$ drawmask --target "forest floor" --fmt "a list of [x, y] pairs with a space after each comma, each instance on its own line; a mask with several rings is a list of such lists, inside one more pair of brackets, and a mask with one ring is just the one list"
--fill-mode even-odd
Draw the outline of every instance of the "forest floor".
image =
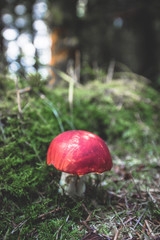
[[[45, 81], [41, 81], [39, 75], [32, 75], [25, 79], [14, 80], [7, 76], [0, 76], [0, 159], [0, 239], [7, 240], [37, 239], [42, 240], [85, 240], [89, 239], [128, 240], [160, 240], [160, 120], [160, 100], [159, 93], [149, 85], [145, 78], [130, 73], [125, 73], [108, 82], [102, 76], [83, 85], [78, 85], [74, 87], [71, 83], [69, 89], [67, 83], [55, 86], [52, 90], [47, 87]], [[58, 192], [61, 173], [52, 166], [47, 166], [46, 161], [47, 150], [52, 139], [62, 132], [70, 129], [82, 129], [95, 133], [106, 141], [111, 153], [113, 161], [113, 166], [112, 170], [101, 175], [92, 174], [88, 177], [85, 197], [73, 199]]]

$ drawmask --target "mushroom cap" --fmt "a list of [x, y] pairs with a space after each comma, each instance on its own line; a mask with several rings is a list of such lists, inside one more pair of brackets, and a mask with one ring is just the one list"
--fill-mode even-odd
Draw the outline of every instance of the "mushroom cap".
[[72, 174], [79, 175], [84, 175], [93, 172], [100, 173], [108, 171], [112, 168], [112, 161], [110, 153], [108, 148], [104, 141], [98, 136], [92, 133], [86, 131], [80, 130], [71, 130], [62, 133], [53, 139], [49, 147], [47, 154], [47, 165], [53, 164], [58, 170]]

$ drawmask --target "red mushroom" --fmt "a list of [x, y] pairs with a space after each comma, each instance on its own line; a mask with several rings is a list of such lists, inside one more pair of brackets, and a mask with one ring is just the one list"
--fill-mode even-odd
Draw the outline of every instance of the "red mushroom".
[[58, 170], [62, 171], [62, 175], [61, 177], [60, 184], [68, 195], [76, 195], [81, 196], [84, 194], [85, 190], [84, 176], [84, 175], [92, 172], [97, 173], [102, 173], [108, 171], [112, 168], [112, 161], [110, 153], [108, 148], [104, 141], [98, 136], [92, 133], [86, 131], [80, 130], [73, 130], [67, 131], [62, 133], [52, 140], [48, 150], [47, 157], [47, 165], [53, 164]]

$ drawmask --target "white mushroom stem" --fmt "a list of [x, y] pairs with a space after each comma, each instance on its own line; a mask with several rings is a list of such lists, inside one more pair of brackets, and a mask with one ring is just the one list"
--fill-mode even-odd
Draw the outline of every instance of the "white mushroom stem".
[[73, 197], [76, 196], [83, 197], [84, 194], [86, 189], [85, 180], [85, 175], [83, 176], [73, 175], [68, 173], [62, 172], [61, 178], [60, 180], [60, 184], [61, 188], [60, 191], [61, 193], [65, 192], [65, 194], [66, 194]]

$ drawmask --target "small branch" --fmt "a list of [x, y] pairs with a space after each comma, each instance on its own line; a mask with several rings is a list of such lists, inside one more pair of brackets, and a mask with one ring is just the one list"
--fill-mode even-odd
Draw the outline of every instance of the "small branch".
[[[120, 215], [120, 214], [118, 214], [116, 210], [111, 206], [112, 209], [115, 214], [121, 222], [125, 230], [127, 231], [127, 229], [123, 221], [119, 215]], [[123, 211], [122, 210], [121, 214], [123, 213], [125, 212]]]
[[[87, 218], [83, 221], [80, 223], [83, 225], [89, 230], [91, 231], [92, 230], [90, 226], [87, 225], [87, 221], [88, 223], [91, 219], [92, 212], [90, 212], [87, 208], [83, 202], [82, 205], [82, 206], [87, 213], [88, 214]], [[81, 231], [82, 230], [82, 226], [78, 229]]]
[[135, 229], [144, 215], [147, 210], [147, 207], [145, 210], [138, 219], [134, 227], [134, 229]]
[[117, 240], [119, 235], [119, 230], [116, 230], [115, 235], [113, 239], [113, 240]]
[[25, 87], [27, 88], [19, 89], [19, 93], [21, 94], [31, 91], [31, 87]]
[[126, 195], [124, 201], [125, 199], [125, 203], [126, 209], [129, 209], [127, 198]]
[[29, 218], [25, 220], [18, 224], [11, 232], [12, 235], [14, 232], [15, 232], [25, 224], [29, 219]]
[[21, 89], [18, 88], [18, 81], [16, 77], [15, 81], [16, 87], [17, 100], [18, 110], [20, 114], [22, 114], [21, 101], [21, 94], [31, 91], [31, 87], [28, 87]]
[[157, 202], [157, 201], [153, 196], [150, 191], [149, 189], [148, 194], [154, 204], [158, 203]]
[[87, 208], [83, 202], [82, 205], [82, 206], [84, 209], [88, 214], [89, 215], [91, 215], [91, 213]]
[[62, 209], [63, 208], [58, 207], [46, 213], [42, 214], [38, 216], [38, 220], [39, 218], [43, 218], [43, 219], [48, 215], [52, 213], [56, 212]]
[[145, 220], [145, 223], [149, 231], [149, 236], [153, 236], [151, 237], [155, 238], [155, 236], [151, 228], [150, 227], [150, 226], [147, 220]]
[[141, 238], [141, 237], [139, 233], [137, 231], [136, 233], [139, 238], [140, 240]]
[[124, 222], [125, 226], [128, 222], [131, 222], [134, 218], [135, 220], [136, 216], [132, 217], [131, 217]]

